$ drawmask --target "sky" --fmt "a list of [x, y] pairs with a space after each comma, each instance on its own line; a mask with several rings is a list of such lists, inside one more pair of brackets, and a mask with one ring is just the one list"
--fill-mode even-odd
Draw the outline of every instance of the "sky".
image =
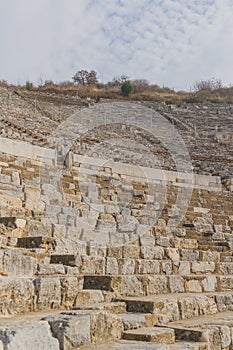
[[72, 80], [73, 74], [82, 69], [97, 70], [99, 81], [104, 82], [110, 81], [115, 77], [125, 74], [132, 79], [146, 79], [152, 84], [167, 86], [176, 90], [189, 90], [197, 80], [214, 78], [221, 79], [224, 85], [233, 85], [233, 71], [232, 67], [233, 47], [233, 0], [19, 0], [0, 0], [0, 80], [6, 80], [11, 83], [23, 83], [30, 81], [37, 83], [47, 80], [58, 82]]

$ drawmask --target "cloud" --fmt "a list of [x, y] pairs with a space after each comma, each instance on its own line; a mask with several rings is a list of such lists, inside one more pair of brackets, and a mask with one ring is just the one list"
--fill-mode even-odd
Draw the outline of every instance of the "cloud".
[[1, 33], [0, 78], [13, 82], [30, 80], [36, 82], [40, 78], [58, 81], [71, 79], [75, 72], [81, 69], [96, 69], [101, 81], [109, 81], [115, 76], [124, 73], [134, 78], [144, 78], [153, 83], [170, 86], [179, 89], [189, 88], [195, 80], [212, 77], [221, 78], [226, 84], [233, 82], [233, 72], [231, 68], [231, 59], [233, 52], [232, 34], [233, 30], [233, 8], [231, 0], [133, 0], [114, 0], [110, 1], [102, 0], [20, 0], [0, 0], [0, 27]]

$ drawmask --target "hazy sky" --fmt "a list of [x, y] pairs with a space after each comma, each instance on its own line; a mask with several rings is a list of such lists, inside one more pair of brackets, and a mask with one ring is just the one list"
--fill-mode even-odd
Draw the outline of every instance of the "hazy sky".
[[221, 79], [227, 85], [233, 83], [233, 0], [0, 0], [0, 31], [1, 35], [0, 70], [0, 78], [13, 83], [23, 83], [27, 80], [38, 82], [39, 78], [57, 81], [70, 80], [79, 69], [95, 69], [98, 73], [99, 80], [105, 82], [110, 81], [113, 77], [123, 74], [128, 74], [132, 79], [144, 78], [155, 84], [168, 86], [177, 89], [189, 89], [196, 80], [215, 77]]

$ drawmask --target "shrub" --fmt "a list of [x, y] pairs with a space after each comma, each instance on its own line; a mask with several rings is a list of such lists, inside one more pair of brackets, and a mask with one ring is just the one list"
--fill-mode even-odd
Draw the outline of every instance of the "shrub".
[[121, 91], [124, 96], [128, 96], [133, 94], [134, 92], [134, 87], [132, 83], [128, 80], [124, 82], [121, 86]]
[[33, 83], [28, 81], [26, 83], [26, 89], [30, 91], [34, 90], [33, 89]]

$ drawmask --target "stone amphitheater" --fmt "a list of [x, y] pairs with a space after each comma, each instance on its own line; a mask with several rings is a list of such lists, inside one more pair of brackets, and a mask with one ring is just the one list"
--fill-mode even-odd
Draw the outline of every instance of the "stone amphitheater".
[[228, 350], [233, 349], [233, 160], [233, 105], [205, 104], [167, 105], [163, 103], [81, 99], [69, 96], [25, 91], [0, 87], [0, 94], [0, 311], [0, 350], [69, 350], [73, 349], [154, 350]]

